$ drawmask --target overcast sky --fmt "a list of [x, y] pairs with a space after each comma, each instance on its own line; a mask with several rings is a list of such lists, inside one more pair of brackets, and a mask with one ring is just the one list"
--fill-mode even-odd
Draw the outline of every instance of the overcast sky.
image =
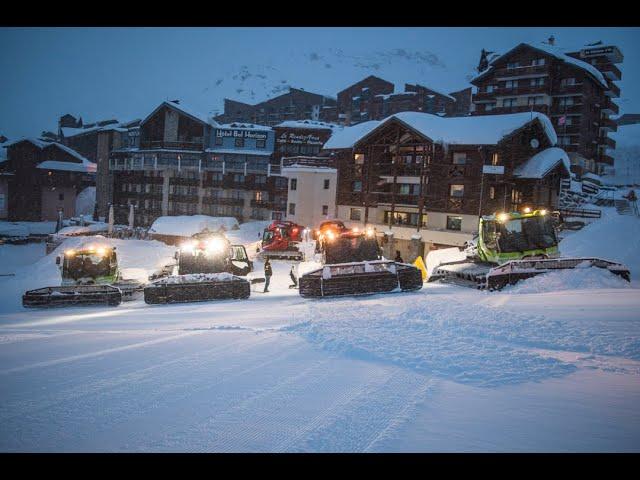
[[116, 118], [121, 121], [144, 117], [163, 100], [179, 99], [206, 114], [222, 113], [224, 97], [254, 103], [282, 93], [292, 86], [333, 96], [348, 85], [372, 73], [393, 82], [400, 91], [404, 83], [419, 83], [446, 92], [465, 88], [477, 65], [481, 47], [501, 54], [521, 42], [540, 42], [553, 34], [559, 47], [578, 49], [581, 45], [601, 40], [618, 46], [623, 53], [620, 107], [622, 112], [640, 112], [640, 28], [460, 28], [0, 28], [0, 57], [2, 61], [0, 80], [0, 133], [12, 139], [22, 136], [39, 135], [42, 130], [57, 130], [57, 117], [66, 113], [81, 116], [86, 123], [107, 118]]

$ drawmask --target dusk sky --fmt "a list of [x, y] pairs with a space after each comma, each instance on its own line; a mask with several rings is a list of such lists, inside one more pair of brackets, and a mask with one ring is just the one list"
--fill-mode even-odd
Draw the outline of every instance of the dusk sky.
[[475, 71], [481, 47], [502, 54], [520, 42], [541, 42], [553, 34], [558, 47], [578, 49], [583, 45], [601, 40], [618, 46], [623, 52], [621, 96], [617, 101], [623, 113], [640, 112], [640, 28], [524, 28], [215, 28], [0, 28], [0, 53], [3, 73], [0, 77], [0, 133], [12, 139], [22, 136], [39, 135], [42, 130], [56, 130], [58, 116], [67, 113], [82, 117], [85, 123], [114, 117], [121, 121], [144, 117], [163, 100], [179, 99], [206, 114], [222, 113], [224, 97], [252, 103], [283, 93], [291, 86], [332, 96], [350, 84], [372, 74], [394, 82], [398, 92], [405, 83], [419, 83], [447, 93], [464, 88]]

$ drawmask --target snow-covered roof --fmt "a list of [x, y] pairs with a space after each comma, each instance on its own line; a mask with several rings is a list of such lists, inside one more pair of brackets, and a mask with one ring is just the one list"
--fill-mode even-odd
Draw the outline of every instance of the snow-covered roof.
[[436, 142], [455, 144], [484, 145], [494, 145], [498, 143], [506, 136], [536, 119], [540, 122], [551, 144], [555, 145], [557, 141], [557, 136], [550, 121], [546, 115], [538, 112], [524, 112], [511, 114], [456, 117], [445, 117], [419, 112], [401, 112], [390, 116], [379, 122], [371, 121], [345, 128], [342, 132], [336, 132], [323, 147], [327, 149], [350, 148], [377, 128], [394, 119], [399, 120], [422, 135]]
[[514, 176], [521, 178], [538, 179], [543, 178], [557, 166], [561, 164], [569, 175], [570, 171], [570, 164], [568, 155], [563, 149], [556, 147], [550, 147], [536, 154], [514, 170]]
[[158, 218], [149, 229], [149, 233], [156, 234], [186, 237], [190, 237], [207, 229], [213, 232], [221, 230], [234, 230], [239, 228], [237, 220], [233, 217], [213, 217], [205, 215], [192, 215], [190, 216], [163, 216]]
[[352, 148], [356, 142], [374, 129], [382, 122], [373, 120], [371, 121], [363, 122], [349, 127], [345, 127], [341, 130], [334, 131], [329, 139], [325, 144], [323, 148], [326, 149], [341, 149]]
[[96, 164], [88, 161], [80, 163], [61, 161], [50, 160], [39, 163], [36, 168], [43, 169], [52, 170], [69, 171], [91, 173], [95, 173], [97, 168]]
[[559, 47], [549, 45], [542, 43], [521, 43], [504, 54], [503, 54], [493, 59], [489, 67], [474, 77], [471, 81], [472, 82], [483, 77], [487, 73], [491, 71], [496, 61], [510, 53], [522, 45], [524, 45], [548, 54], [560, 60], [570, 64], [588, 72], [605, 88], [609, 88], [607, 83], [602, 73], [591, 64], [565, 54]]
[[223, 149], [212, 148], [204, 150], [209, 153], [226, 154], [251, 155], [266, 156], [270, 156], [273, 152], [268, 150], [246, 149]]
[[213, 120], [213, 115], [202, 112], [197, 109], [187, 105], [185, 105], [181, 100], [179, 104], [169, 101], [164, 101], [149, 114], [141, 123], [145, 123], [149, 118], [155, 114], [157, 110], [164, 106], [168, 106], [185, 114], [203, 123], [208, 124], [215, 126], [218, 126], [218, 123]]
[[290, 121], [285, 121], [275, 126], [277, 127], [286, 128], [315, 129], [334, 130], [338, 130], [342, 129], [342, 126], [335, 124], [317, 121], [309, 120], [292, 120]]
[[55, 142], [33, 137], [23, 137], [13, 141], [7, 142], [2, 146], [6, 148], [25, 141], [29, 142], [41, 149]]
[[273, 129], [268, 126], [261, 125], [249, 123], [233, 122], [234, 123], [222, 124], [218, 124], [215, 128], [222, 129], [247, 130], [254, 130], [269, 131]]
[[129, 129], [122, 127], [121, 123], [115, 124], [110, 124], [102, 126], [96, 126], [88, 128], [79, 128], [63, 127], [61, 128], [63, 136], [66, 138], [72, 137], [89, 133], [99, 131], [110, 131], [112, 130], [120, 132], [125, 132]]

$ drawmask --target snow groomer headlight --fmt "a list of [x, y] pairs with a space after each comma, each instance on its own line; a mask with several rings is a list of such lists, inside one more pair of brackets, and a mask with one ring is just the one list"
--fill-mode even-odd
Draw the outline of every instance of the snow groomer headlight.
[[64, 251], [65, 256], [70, 257], [74, 256], [76, 252], [72, 249], [71, 249]]
[[365, 230], [365, 232], [367, 237], [373, 237], [374, 235], [374, 229], [370, 227]]
[[509, 214], [503, 212], [496, 215], [498, 221], [504, 223], [509, 220], [510, 217]]
[[196, 241], [189, 241], [184, 243], [183, 243], [180, 248], [181, 251], [185, 253], [193, 253], [195, 249], [196, 245]]
[[219, 238], [213, 238], [207, 242], [206, 247], [207, 252], [211, 254], [217, 254], [223, 252], [225, 248], [225, 242], [223, 239]]

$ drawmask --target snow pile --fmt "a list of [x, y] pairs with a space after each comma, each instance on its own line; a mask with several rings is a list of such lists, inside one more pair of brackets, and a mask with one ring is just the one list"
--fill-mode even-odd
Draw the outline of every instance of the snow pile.
[[433, 250], [428, 253], [426, 257], [425, 264], [427, 271], [427, 275], [431, 276], [435, 268], [444, 263], [466, 260], [466, 253], [455, 247], [453, 248], [449, 248]]
[[150, 234], [166, 235], [186, 237], [190, 237], [205, 230], [206, 229], [213, 232], [235, 230], [239, 229], [239, 225], [235, 217], [215, 217], [204, 215], [193, 215], [189, 216], [163, 216], [158, 218], [152, 225], [149, 230]]
[[630, 269], [632, 282], [640, 279], [640, 222], [637, 217], [617, 214], [615, 208], [599, 207], [602, 212], [602, 218], [586, 226], [581, 230], [566, 235], [559, 246], [562, 257], [597, 257], [612, 261], [623, 263]]
[[228, 282], [238, 280], [241, 278], [230, 273], [224, 272], [219, 273], [207, 273], [191, 274], [170, 276], [151, 282], [154, 284], [180, 284], [204, 282], [210, 281], [223, 282]]
[[261, 240], [264, 229], [272, 222], [268, 221], [256, 220], [258, 221], [252, 221], [241, 223], [238, 229], [226, 232], [226, 236], [232, 244], [241, 244], [246, 246]]
[[542, 274], [518, 283], [515, 285], [505, 287], [503, 291], [507, 293], [522, 294], [541, 293], [572, 290], [608, 288], [632, 288], [629, 282], [614, 274], [605, 269], [595, 267], [582, 269], [578, 267], [577, 268]]
[[540, 179], [544, 177], [558, 165], [563, 165], [568, 176], [570, 173], [570, 163], [568, 155], [562, 148], [554, 147], [550, 147], [536, 154], [514, 170], [514, 176], [522, 178], [527, 178]]
[[106, 232], [108, 229], [108, 224], [104, 222], [97, 222], [82, 226], [79, 225], [64, 227], [57, 232], [58, 235], [72, 236], [77, 235], [86, 235], [91, 233]]
[[81, 215], [92, 216], [94, 212], [96, 201], [96, 186], [90, 186], [81, 191], [76, 198], [75, 209], [76, 215]]
[[41, 235], [45, 235], [50, 233], [54, 233], [56, 225], [56, 221], [30, 222], [25, 221], [13, 222], [0, 221], [0, 236], [18, 236]]

